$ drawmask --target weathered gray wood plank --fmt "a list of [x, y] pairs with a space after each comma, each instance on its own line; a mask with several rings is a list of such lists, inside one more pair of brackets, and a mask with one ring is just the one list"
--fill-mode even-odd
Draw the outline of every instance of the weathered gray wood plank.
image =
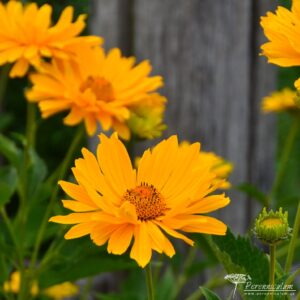
[[[270, 10], [274, 11], [276, 6], [275, 1], [269, 0], [267, 1], [253, 2], [252, 33], [253, 52], [252, 57], [252, 71], [251, 88], [249, 98], [250, 121], [249, 150], [249, 181], [254, 184], [260, 187], [264, 192], [268, 192], [272, 184], [275, 166], [276, 134], [276, 129], [275, 116], [262, 114], [260, 109], [261, 99], [276, 89], [277, 79], [277, 68], [273, 65], [268, 64], [266, 58], [258, 55], [261, 52], [260, 47], [266, 40], [260, 25], [260, 17], [264, 15]], [[251, 206], [251, 213], [248, 214], [248, 222], [256, 216], [260, 207], [254, 203], [249, 198], [248, 202], [249, 212]]]
[[[166, 116], [166, 121], [169, 128], [165, 136], [176, 133], [182, 139], [188, 139], [192, 141], [201, 141], [204, 150], [211, 150], [234, 162], [236, 168], [231, 178], [234, 184], [247, 181], [257, 183], [265, 190], [269, 187], [272, 179], [275, 138], [274, 121], [272, 117], [262, 116], [259, 111], [261, 97], [269, 93], [275, 85], [275, 71], [258, 55], [263, 36], [259, 24], [259, 16], [271, 7], [272, 0], [257, 3], [249, 0], [217, 0], [213, 1], [205, 0], [164, 0], [134, 0], [93, 0], [92, 15], [90, 22], [92, 33], [101, 35], [106, 39], [105, 48], [120, 46], [124, 53], [137, 55], [138, 60], [150, 59], [154, 67], [153, 73], [163, 75], [165, 79], [165, 87], [162, 92], [168, 97], [169, 101]], [[232, 204], [222, 212], [222, 218], [237, 231], [243, 231], [248, 224], [255, 206], [239, 193], [231, 193]]]
[[[235, 184], [246, 181], [248, 174], [248, 161], [249, 103], [248, 99], [250, 88], [250, 63], [251, 51], [250, 46], [251, 2], [235, 0], [231, 1], [213, 1], [205, 0], [177, 1], [175, 6], [172, 0], [161, 1], [157, 0], [140, 0], [135, 2], [135, 33], [135, 51], [138, 58], [149, 58], [153, 64], [155, 73], [163, 74], [166, 82], [164, 92], [169, 100], [166, 119], [169, 127], [167, 135], [178, 133], [181, 139], [200, 140], [205, 150], [212, 150], [234, 162], [235, 168], [232, 180]], [[244, 225], [245, 207], [245, 202], [238, 193], [232, 193], [232, 203], [222, 214], [227, 222], [234, 228], [241, 231]]]

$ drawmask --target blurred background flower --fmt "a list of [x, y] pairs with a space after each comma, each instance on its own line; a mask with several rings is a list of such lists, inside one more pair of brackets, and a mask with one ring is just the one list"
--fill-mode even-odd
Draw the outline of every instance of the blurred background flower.
[[45, 4], [39, 8], [36, 3], [32, 3], [24, 5], [19, 1], [10, 0], [7, 4], [0, 3], [0, 66], [9, 63], [15, 63], [9, 73], [11, 77], [23, 77], [27, 72], [30, 65], [38, 66], [41, 62], [41, 57], [51, 58], [53, 57], [70, 60], [74, 58], [73, 48], [82, 43], [86, 43], [90, 45], [96, 45], [101, 42], [101, 38], [94, 36], [78, 37], [85, 27], [85, 15], [81, 15], [73, 23], [73, 6], [66, 7], [62, 13], [57, 23], [54, 26], [51, 19], [52, 9], [51, 5]]

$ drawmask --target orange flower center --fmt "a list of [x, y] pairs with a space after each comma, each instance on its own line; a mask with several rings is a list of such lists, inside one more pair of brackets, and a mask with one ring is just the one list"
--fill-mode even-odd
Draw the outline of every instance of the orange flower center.
[[163, 216], [168, 209], [166, 205], [165, 201], [163, 197], [157, 190], [153, 185], [149, 185], [146, 183], [141, 183], [141, 185], [127, 191], [123, 197], [124, 201], [128, 201], [135, 206], [137, 215], [139, 220], [144, 221], [148, 221], [153, 220], [161, 216]]
[[102, 77], [95, 77], [89, 76], [83, 83], [80, 88], [80, 91], [83, 92], [87, 89], [90, 89], [96, 96], [97, 100], [108, 102], [115, 100], [113, 88], [110, 82], [109, 82], [105, 79]]

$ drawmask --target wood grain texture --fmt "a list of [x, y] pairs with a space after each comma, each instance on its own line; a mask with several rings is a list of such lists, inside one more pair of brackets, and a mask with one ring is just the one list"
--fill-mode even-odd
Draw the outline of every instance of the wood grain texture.
[[[260, 26], [260, 17], [266, 14], [269, 10], [274, 11], [276, 7], [276, 3], [271, 0], [266, 1], [253, 2], [252, 31], [252, 61], [251, 65], [252, 71], [251, 88], [249, 97], [250, 123], [249, 148], [249, 182], [253, 183], [265, 192], [269, 191], [272, 184], [275, 170], [276, 131], [275, 115], [270, 115], [262, 114], [260, 109], [261, 99], [265, 96], [269, 95], [272, 91], [276, 90], [277, 78], [277, 68], [273, 65], [268, 64], [266, 58], [258, 55], [261, 51], [260, 46], [267, 41]], [[257, 214], [260, 206], [253, 203], [250, 198], [248, 201], [249, 214], [245, 217], [249, 221]]]
[[[153, 64], [155, 73], [163, 74], [165, 81], [165, 88], [163, 92], [169, 99], [166, 120], [169, 128], [167, 135], [178, 133], [180, 138], [194, 141], [201, 141], [203, 149], [211, 150], [234, 162], [235, 168], [232, 178], [234, 184], [247, 181], [248, 173], [248, 154], [249, 142], [248, 138], [250, 113], [249, 109], [250, 75], [250, 68], [251, 52], [250, 45], [251, 23], [251, 1], [241, 1], [237, 0], [227, 1], [218, 0], [213, 2], [208, 0], [177, 1], [175, 6], [172, 0], [163, 1], [155, 0], [151, 1], [140, 0], [135, 2], [135, 51], [138, 58], [149, 58]], [[222, 212], [223, 217], [235, 230], [242, 231], [244, 227], [245, 205], [245, 197], [237, 193], [231, 193], [232, 199], [231, 205]], [[235, 213], [233, 220], [231, 211]]]

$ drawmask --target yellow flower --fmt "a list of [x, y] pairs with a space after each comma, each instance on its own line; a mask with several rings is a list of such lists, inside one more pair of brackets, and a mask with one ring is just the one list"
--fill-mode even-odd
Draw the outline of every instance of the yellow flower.
[[29, 101], [38, 102], [42, 113], [42, 117], [45, 118], [62, 111], [71, 111], [64, 120], [64, 124], [72, 126], [84, 121], [88, 134], [93, 135], [97, 128], [99, 122], [105, 131], [111, 128], [117, 131], [122, 138], [129, 139], [130, 132], [126, 123], [130, 116], [131, 106], [142, 105], [153, 91], [162, 86], [162, 78], [159, 76], [149, 77], [152, 68], [147, 60], [134, 67], [135, 60], [133, 57], [129, 58], [122, 57], [119, 49], [113, 49], [106, 55], [103, 49], [96, 47], [92, 49], [89, 47], [79, 47], [77, 53], [78, 59], [76, 65], [72, 62], [55, 60], [52, 64], [44, 64], [39, 73], [32, 74], [31, 79], [33, 86], [32, 90], [27, 92], [27, 97]]
[[262, 54], [266, 56], [270, 62], [284, 67], [300, 65], [300, 0], [293, 0], [291, 10], [280, 6], [277, 9], [276, 14], [268, 12], [267, 15], [261, 18], [261, 25], [263, 28], [265, 34], [269, 41], [262, 45]]
[[[212, 152], [209, 152], [201, 151], [199, 157], [199, 163], [202, 164], [206, 164], [210, 169], [216, 176], [215, 180], [215, 184], [219, 184], [219, 188], [226, 189], [230, 188], [231, 186], [230, 182], [228, 181], [227, 180], [229, 176], [233, 170], [233, 164]], [[180, 143], [180, 147], [186, 147], [190, 145], [189, 141], [184, 141]]]
[[163, 115], [165, 110], [166, 98], [161, 96], [158, 94], [150, 94], [141, 102], [138, 105], [132, 106], [131, 111], [130, 117], [127, 123], [130, 131], [140, 138], [145, 139], [151, 139], [156, 138], [161, 136], [164, 129], [166, 129], [166, 125], [163, 122]]
[[77, 295], [79, 292], [79, 287], [74, 284], [70, 282], [63, 282], [65, 283], [55, 285], [44, 290], [43, 293], [44, 294], [49, 297], [55, 300], [61, 300], [67, 297], [71, 297]]
[[278, 91], [274, 92], [269, 96], [264, 97], [262, 101], [261, 107], [262, 111], [266, 113], [273, 112], [294, 111], [300, 108], [296, 105], [297, 92], [292, 90], [288, 88], [286, 88], [281, 91]]
[[73, 171], [77, 184], [64, 181], [58, 183], [73, 200], [62, 200], [64, 206], [74, 212], [68, 215], [51, 217], [50, 221], [58, 223], [75, 225], [64, 235], [66, 239], [78, 238], [85, 235], [89, 235], [95, 244], [100, 246], [108, 242], [107, 251], [114, 254], [121, 255], [127, 250], [133, 240], [130, 256], [142, 267], [146, 266], [150, 261], [153, 250], [171, 257], [176, 253], [167, 235], [183, 240], [191, 246], [194, 242], [181, 232], [191, 232], [221, 235], [226, 234], [227, 226], [215, 218], [203, 215], [216, 210], [229, 204], [230, 200], [224, 194], [218, 195], [210, 195], [217, 187], [214, 183], [215, 176], [206, 165], [199, 162], [200, 144], [196, 143], [184, 148], [178, 146], [177, 136], [173, 136], [161, 142], [151, 150], [145, 151], [141, 159], [137, 170], [133, 170], [128, 152], [115, 133], [109, 138], [101, 134], [96, 157], [86, 149], [82, 150], [83, 158], [76, 160]]
[[70, 6], [64, 9], [56, 25], [52, 26], [51, 21], [52, 7], [46, 4], [38, 8], [36, 3], [31, 3], [27, 5], [23, 6], [21, 1], [11, 0], [5, 5], [0, 1], [0, 65], [7, 63], [15, 63], [10, 72], [11, 77], [19, 77], [24, 76], [27, 72], [30, 64], [35, 66], [40, 64], [41, 57], [57, 57], [63, 59], [69, 59], [74, 55], [73, 48], [83, 43], [90, 45], [97, 45], [101, 42], [101, 38], [92, 36], [82, 37], [77, 37], [85, 26], [85, 15], [80, 15], [76, 21], [72, 24], [73, 12], [73, 8]]
[[[16, 294], [18, 294], [20, 287], [21, 279], [20, 272], [16, 271], [12, 273], [9, 281], [5, 281], [4, 284], [3, 288], [5, 292], [10, 292]], [[39, 292], [39, 290], [37, 282], [33, 282], [31, 288], [30, 293], [32, 296], [36, 296]]]
[[[54, 300], [61, 300], [67, 297], [69, 297], [77, 295], [79, 291], [79, 289], [77, 286], [70, 282], [66, 282], [52, 286], [40, 292], [38, 285], [38, 284], [35, 280], [32, 284], [30, 293], [32, 296], [36, 296], [39, 294], [43, 294]], [[10, 292], [16, 294], [18, 294], [20, 289], [20, 278], [21, 280], [20, 272], [16, 271], [11, 274], [11, 277], [9, 281], [4, 282], [3, 288], [5, 292]]]

